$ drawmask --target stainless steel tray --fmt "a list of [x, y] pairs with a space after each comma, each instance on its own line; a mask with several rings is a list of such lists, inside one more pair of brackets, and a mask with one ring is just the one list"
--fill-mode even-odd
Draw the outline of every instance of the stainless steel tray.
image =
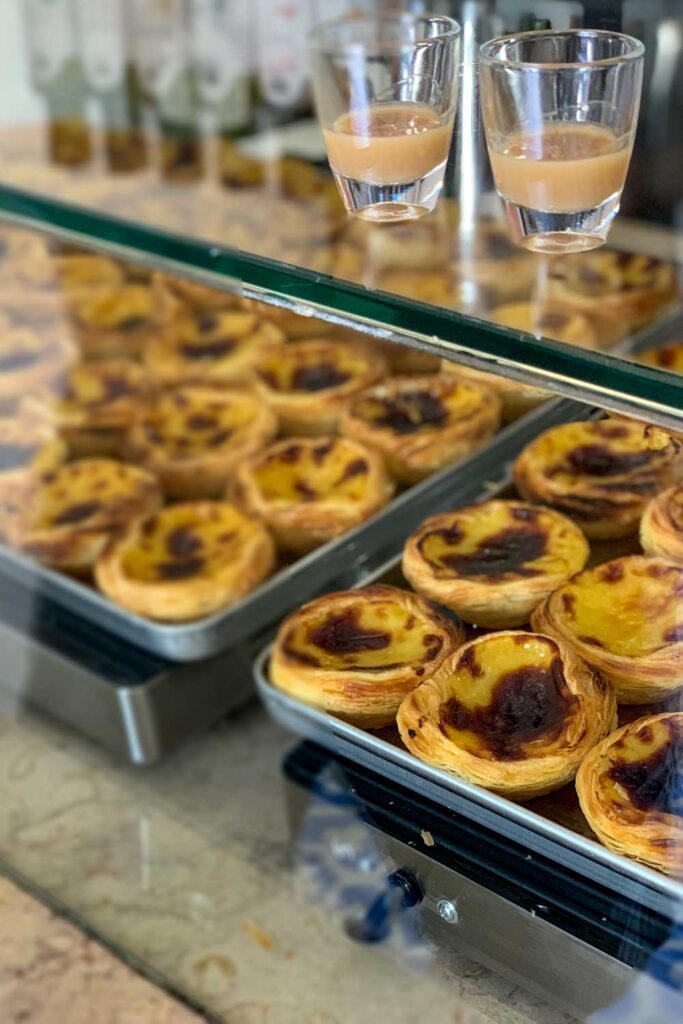
[[672, 902], [683, 903], [683, 883], [610, 851], [597, 842], [526, 807], [456, 778], [419, 760], [402, 748], [288, 697], [273, 687], [268, 678], [269, 645], [257, 658], [254, 670], [258, 694], [272, 717], [287, 729], [333, 750], [354, 763], [362, 765], [443, 806], [468, 816], [499, 833], [521, 842], [532, 852], [546, 855], [588, 877], [593, 878], [619, 894], [627, 895], [657, 912], [670, 913]]
[[[273, 718], [286, 728], [333, 750], [346, 758], [425, 796], [441, 805], [465, 814], [498, 832], [523, 843], [532, 851], [545, 854], [606, 885], [617, 894], [627, 895], [658, 912], [670, 912], [672, 901], [683, 903], [683, 880], [676, 880], [610, 851], [589, 835], [584, 835], [538, 811], [539, 806], [552, 813], [562, 797], [554, 794], [531, 802], [532, 806], [518, 804], [453, 776], [418, 760], [401, 745], [397, 732], [393, 743], [383, 735], [366, 732], [288, 696], [275, 688], [269, 681], [268, 666], [272, 647], [270, 643], [255, 660], [254, 674], [259, 697]], [[511, 488], [509, 475], [504, 472], [495, 485], [487, 474], [472, 477], [451, 503], [451, 507], [484, 497], [507, 496]], [[410, 589], [401, 572], [401, 558], [398, 554], [366, 578], [365, 583], [384, 582]]]
[[472, 479], [500, 479], [501, 468], [511, 462], [525, 444], [547, 427], [586, 414], [585, 407], [566, 400], [554, 400], [504, 429], [475, 454], [403, 492], [383, 511], [342, 537], [315, 550], [288, 567], [282, 569], [235, 606], [198, 621], [177, 625], [158, 624], [119, 607], [92, 587], [43, 566], [16, 552], [0, 547], [0, 574], [13, 578], [78, 615], [142, 649], [173, 661], [184, 662], [201, 660], [255, 636], [284, 615], [291, 608], [325, 590], [347, 587], [360, 581], [399, 549], [407, 533], [429, 514], [447, 508], [469, 492]]

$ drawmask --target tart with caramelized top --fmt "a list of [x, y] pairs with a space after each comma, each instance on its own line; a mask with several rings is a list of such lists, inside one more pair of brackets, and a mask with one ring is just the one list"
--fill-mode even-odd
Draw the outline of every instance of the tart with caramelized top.
[[161, 503], [161, 494], [157, 480], [142, 469], [107, 459], [86, 459], [63, 466], [44, 474], [31, 492], [13, 529], [11, 540], [13, 545], [53, 568], [79, 575], [88, 574], [110, 538], [132, 520], [158, 510]]
[[11, 534], [11, 525], [21, 510], [36, 481], [43, 474], [54, 470], [66, 459], [67, 447], [49, 423], [22, 410], [16, 417], [0, 418], [0, 537], [5, 538]]
[[292, 696], [363, 728], [378, 728], [394, 721], [398, 707], [405, 696], [423, 680], [429, 678], [464, 639], [464, 631], [456, 622], [446, 619], [431, 605], [415, 594], [386, 585], [377, 585], [324, 595], [292, 613], [280, 626], [270, 662], [270, 678], [275, 686]]
[[490, 219], [481, 221], [474, 232], [462, 232], [455, 235], [459, 248], [452, 267], [459, 281], [465, 282], [472, 288], [483, 289], [498, 302], [505, 302], [529, 293], [536, 281], [537, 263], [530, 254], [522, 250], [511, 241], [504, 222]]
[[383, 356], [371, 347], [361, 342], [349, 342], [326, 338], [316, 338], [293, 342], [281, 349], [267, 354], [258, 361], [255, 370], [255, 388], [257, 395], [271, 407], [278, 417], [283, 432], [290, 435], [319, 435], [333, 432], [336, 428], [346, 402], [367, 387], [385, 376], [387, 369]]
[[614, 732], [588, 753], [577, 774], [576, 787], [581, 807], [588, 823], [602, 843], [610, 849], [666, 873], [680, 876], [683, 872], [683, 712], [668, 712], [644, 717], [630, 723]]
[[616, 703], [606, 680], [562, 642], [529, 632], [508, 631], [485, 635], [462, 646], [445, 659], [437, 671], [405, 698], [398, 711], [397, 722], [403, 743], [416, 757], [461, 779], [520, 801], [552, 792], [573, 779], [584, 755], [616, 725]]
[[569, 516], [581, 527], [590, 539], [610, 539], [628, 536], [636, 532], [647, 501], [660, 490], [677, 482], [683, 472], [683, 454], [680, 442], [662, 430], [627, 420], [607, 419], [598, 421], [582, 421], [560, 425], [544, 432], [524, 449], [514, 465], [514, 480], [521, 495], [527, 499], [541, 502]]
[[145, 350], [144, 361], [154, 379], [164, 386], [176, 386], [190, 383], [214, 386], [232, 386], [250, 379], [254, 366], [263, 355], [280, 346], [285, 339], [279, 328], [250, 311], [239, 309], [226, 309], [198, 312], [185, 308], [166, 321], [162, 330], [149, 344]]
[[445, 375], [435, 375], [391, 380], [368, 389], [350, 401], [343, 413], [340, 424], [340, 433], [357, 439], [381, 452], [392, 474], [401, 482], [414, 483], [469, 454], [488, 440], [496, 431], [500, 422], [500, 402], [494, 392], [482, 386]]
[[268, 532], [261, 523], [248, 518], [227, 502], [198, 501], [171, 505], [154, 514], [132, 522], [124, 533], [113, 540], [98, 560], [95, 571], [96, 584], [114, 602], [138, 614], [158, 621], [173, 622], [192, 620], [210, 615], [233, 604], [252, 590], [268, 576], [274, 567], [275, 546]]
[[228, 492], [230, 498], [248, 514], [262, 519], [283, 548], [300, 553], [308, 551], [338, 536], [367, 519], [387, 503], [394, 491], [380, 455], [356, 441], [346, 438], [298, 438], [277, 442], [261, 453], [243, 461], [236, 467]]
[[642, 704], [664, 699], [683, 686], [683, 629], [681, 603], [683, 591], [683, 567], [664, 560], [635, 555], [619, 558], [581, 572], [551, 594], [532, 616], [534, 629], [559, 638], [603, 673], [613, 686], [619, 703]]
[[588, 558], [589, 550], [584, 534], [572, 521], [552, 510], [515, 501], [493, 500], [433, 516], [426, 520], [406, 542], [403, 555], [403, 573], [417, 592], [455, 611], [464, 621], [487, 628], [509, 628], [527, 623], [532, 611], [554, 590], [583, 568]]
[[69, 307], [77, 341], [85, 359], [138, 358], [142, 353], [144, 346], [155, 334], [158, 329], [158, 316], [154, 293], [151, 288], [140, 284], [125, 284], [76, 291], [69, 301]]
[[214, 498], [223, 496], [233, 470], [239, 461], [260, 451], [273, 440], [277, 432], [277, 419], [272, 411], [247, 392], [192, 386], [162, 393], [146, 406], [131, 427], [126, 444], [126, 452], [131, 461], [141, 465], [159, 478], [166, 494], [175, 498]]
[[66, 441], [71, 455], [78, 458], [119, 456], [122, 451], [123, 440], [131, 422], [141, 410], [150, 390], [150, 381], [147, 373], [140, 365], [129, 360], [113, 359], [81, 364], [71, 370], [61, 387], [59, 396], [40, 399], [35, 405]]
[[673, 300], [677, 291], [676, 270], [673, 264], [650, 256], [603, 249], [556, 260], [552, 266], [549, 285], [549, 295], [556, 300], [596, 319], [606, 334], [616, 339], [623, 337], [631, 330], [648, 322], [660, 308]]

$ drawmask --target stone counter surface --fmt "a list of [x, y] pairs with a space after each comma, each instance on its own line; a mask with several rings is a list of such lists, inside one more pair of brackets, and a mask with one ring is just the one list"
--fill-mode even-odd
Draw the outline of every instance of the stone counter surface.
[[0, 877], [0, 1003], [2, 1024], [158, 1024], [200, 1024], [204, 1020], [172, 999], [66, 920], [56, 915], [6, 878]]
[[[225, 1024], [378, 1024], [415, 1024], [428, 1013], [429, 1024], [568, 1024], [570, 1019], [464, 956], [448, 977], [426, 941], [401, 938], [370, 947], [352, 942], [344, 932], [342, 917], [325, 888], [311, 878], [300, 842], [290, 836], [280, 764], [295, 740], [267, 719], [264, 711], [254, 703], [150, 770], [127, 767], [67, 730], [40, 717], [0, 708], [0, 860], [69, 908], [98, 935], [136, 957]], [[86, 985], [88, 976], [74, 938], [71, 979]], [[107, 1024], [138, 1024], [138, 1016], [111, 1016]], [[13, 910], [0, 906], [0, 935]], [[44, 1018], [28, 1016], [26, 1024], [41, 1024]]]

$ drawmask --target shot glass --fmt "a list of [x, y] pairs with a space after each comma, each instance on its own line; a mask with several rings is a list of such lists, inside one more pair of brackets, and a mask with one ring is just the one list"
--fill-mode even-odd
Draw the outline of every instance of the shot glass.
[[417, 16], [399, 12], [352, 16], [319, 25], [311, 35], [312, 80], [316, 106], [325, 141], [329, 162], [348, 212], [374, 222], [413, 220], [433, 210], [441, 191], [455, 117], [460, 49], [460, 26], [448, 17]]
[[641, 93], [644, 46], [632, 37], [607, 31], [582, 29], [521, 33], [495, 39], [483, 45], [480, 52], [480, 79], [484, 128], [496, 189], [502, 198], [511, 232], [518, 244], [537, 252], [570, 253], [602, 246], [618, 209], [633, 147]]

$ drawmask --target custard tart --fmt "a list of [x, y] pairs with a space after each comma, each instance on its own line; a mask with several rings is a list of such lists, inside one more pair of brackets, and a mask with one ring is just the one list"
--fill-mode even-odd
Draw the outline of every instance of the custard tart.
[[641, 353], [638, 357], [639, 362], [664, 370], [676, 373], [683, 373], [683, 341], [673, 341], [661, 347], [649, 349]]
[[676, 272], [673, 264], [650, 256], [603, 250], [560, 258], [553, 263], [549, 283], [549, 296], [574, 309], [595, 318], [607, 334], [616, 339], [624, 337], [633, 329], [649, 321], [659, 308], [673, 299], [677, 293]]
[[248, 519], [230, 504], [223, 502], [199, 501], [171, 505], [156, 513], [130, 523], [126, 531], [114, 539], [97, 560], [95, 575], [97, 585], [114, 602], [138, 614], [160, 621], [172, 622], [196, 619], [210, 615], [233, 604], [252, 590], [268, 576], [274, 567], [275, 547], [269, 533], [259, 522]]
[[598, 339], [594, 327], [586, 316], [570, 308], [533, 301], [519, 301], [494, 307], [487, 315], [494, 322], [514, 330], [559, 341], [568, 344], [591, 349], [598, 347]]
[[670, 712], [645, 716], [618, 729], [590, 751], [577, 773], [576, 788], [582, 810], [588, 823], [601, 842], [611, 850], [664, 872], [680, 876], [683, 872], [683, 712]]
[[105, 286], [115, 288], [122, 285], [124, 281], [124, 274], [122, 268], [113, 260], [105, 256], [88, 253], [73, 253], [54, 257], [56, 272], [61, 289], [67, 293], [81, 292], [92, 288]]
[[548, 391], [538, 387], [521, 383], [496, 374], [476, 370], [443, 358], [441, 362], [441, 372], [454, 375], [463, 380], [471, 381], [496, 392], [500, 399], [502, 422], [509, 423], [538, 407], [543, 402], [552, 397]]
[[520, 249], [510, 240], [504, 223], [497, 220], [481, 221], [473, 235], [460, 231], [455, 235], [459, 248], [452, 268], [458, 280], [478, 289], [484, 289], [495, 301], [505, 302], [528, 294], [536, 282], [538, 261], [528, 253]]
[[85, 459], [58, 468], [43, 475], [29, 497], [15, 526], [12, 537], [12, 544], [53, 568], [80, 575], [89, 573], [110, 538], [131, 520], [156, 511], [161, 503], [161, 493], [156, 479], [146, 472], [135, 467], [107, 459]]
[[640, 522], [640, 544], [646, 554], [670, 560], [683, 565], [683, 484], [667, 489], [654, 497], [646, 507]]
[[130, 461], [140, 465], [158, 477], [166, 494], [174, 498], [215, 498], [223, 495], [236, 464], [242, 459], [260, 451], [276, 437], [277, 419], [270, 409], [247, 392], [220, 390], [197, 386], [189, 386], [160, 394], [155, 400], [148, 404], [131, 426], [126, 443], [126, 454]]
[[560, 641], [529, 632], [507, 631], [485, 635], [466, 644], [447, 657], [436, 672], [406, 697], [398, 710], [397, 723], [404, 745], [419, 759], [464, 780], [516, 800], [526, 800], [552, 792], [571, 781], [587, 752], [616, 726], [616, 700], [604, 678]]
[[641, 515], [648, 500], [661, 489], [678, 482], [683, 472], [683, 456], [680, 443], [662, 430], [627, 420], [606, 419], [599, 421], [582, 421], [560, 425], [544, 432], [524, 449], [514, 465], [514, 479], [521, 496], [529, 500], [541, 502], [569, 516], [581, 527], [590, 539], [610, 539], [628, 536], [637, 532]]
[[464, 631], [457, 623], [442, 616], [431, 604], [414, 594], [388, 585], [377, 585], [324, 595], [293, 612], [280, 626], [270, 662], [270, 678], [274, 686], [292, 696], [362, 728], [375, 729], [392, 723], [403, 699], [422, 681], [431, 677], [441, 664], [464, 641]]
[[120, 456], [123, 442], [131, 422], [140, 411], [149, 393], [150, 383], [146, 372], [140, 365], [128, 360], [112, 359], [89, 363], [83, 363], [73, 368], [62, 385], [58, 396], [42, 401], [45, 416], [55, 427], [66, 442], [72, 457], [81, 458], [101, 456]]
[[76, 291], [69, 301], [69, 307], [77, 341], [85, 359], [139, 358], [145, 345], [158, 329], [158, 316], [153, 289], [144, 285], [134, 284], [125, 284], [120, 286], [108, 286]]
[[380, 455], [356, 441], [348, 438], [298, 438], [277, 442], [261, 453], [241, 462], [234, 471], [228, 493], [232, 500], [248, 514], [263, 520], [283, 548], [296, 552], [306, 552], [338, 536], [367, 519], [387, 503], [394, 491]]
[[579, 573], [549, 596], [532, 614], [532, 625], [539, 631], [559, 638], [604, 674], [613, 686], [619, 703], [641, 704], [664, 699], [683, 686], [683, 632], [681, 602], [683, 591], [683, 567], [662, 559], [634, 555], [616, 559]]
[[245, 305], [244, 301], [237, 296], [187, 279], [173, 277], [157, 273], [154, 277], [154, 284], [159, 296], [160, 304], [164, 302], [167, 293], [191, 307], [193, 311], [200, 313], [241, 308]]
[[62, 337], [52, 332], [22, 328], [10, 328], [0, 332], [0, 406], [13, 409], [22, 400], [28, 396], [41, 393], [65, 373], [74, 360], [74, 350]]
[[381, 452], [392, 475], [401, 482], [413, 483], [466, 456], [487, 441], [498, 429], [500, 421], [500, 401], [493, 391], [477, 384], [447, 374], [389, 380], [369, 388], [351, 400], [342, 414], [339, 427], [342, 434], [355, 438]]
[[589, 546], [582, 531], [570, 520], [553, 510], [516, 501], [493, 500], [433, 516], [426, 520], [405, 543], [402, 572], [416, 591], [454, 611], [466, 622], [490, 629], [512, 628], [527, 623], [533, 610], [551, 593], [584, 567], [589, 556]]
[[281, 329], [287, 338], [293, 340], [308, 337], [317, 337], [330, 333], [330, 323], [315, 317], [300, 314], [286, 308], [255, 300], [244, 300], [245, 307], [254, 311], [262, 318], [274, 324]]
[[[17, 416], [0, 419], [0, 500], [5, 514], [12, 508], [19, 508], [35, 480], [44, 473], [54, 470], [65, 460], [67, 452], [66, 446], [50, 424], [22, 410]], [[4, 534], [6, 523], [0, 525], [0, 534]]]
[[387, 367], [383, 357], [371, 347], [359, 342], [338, 341], [328, 338], [299, 340], [264, 355], [256, 364], [254, 377], [256, 394], [276, 413], [283, 433], [289, 435], [322, 435], [336, 431], [345, 402], [386, 375]]
[[144, 362], [152, 376], [163, 386], [174, 386], [188, 384], [203, 384], [217, 386], [231, 386], [249, 380], [257, 360], [285, 340], [279, 328], [250, 311], [237, 309], [200, 312], [177, 308], [176, 314], [168, 319], [166, 313], [164, 327], [150, 342], [145, 349]]

